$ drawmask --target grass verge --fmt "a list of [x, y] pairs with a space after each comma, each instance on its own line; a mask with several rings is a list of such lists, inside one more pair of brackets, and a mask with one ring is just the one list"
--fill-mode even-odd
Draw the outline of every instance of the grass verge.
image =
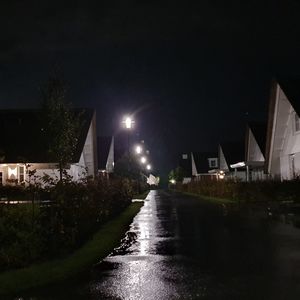
[[62, 281], [86, 270], [89, 266], [106, 257], [118, 244], [124, 235], [129, 225], [134, 217], [139, 211], [143, 203], [139, 202], [136, 202], [131, 204], [128, 208], [115, 218], [102, 226], [98, 232], [94, 235], [92, 239], [79, 249], [66, 258], [49, 261], [22, 269], [8, 271], [0, 274], [0, 295], [5, 295], [14, 294], [28, 289]]
[[187, 195], [199, 198], [205, 200], [206, 200], [212, 203], [219, 204], [238, 204], [238, 201], [233, 200], [229, 199], [213, 197], [201, 195], [194, 193], [189, 192], [185, 192], [177, 191], [178, 192]]
[[150, 191], [148, 190], [146, 190], [146, 191], [140, 194], [137, 194], [133, 196], [133, 199], [142, 199], [142, 200], [146, 198]]

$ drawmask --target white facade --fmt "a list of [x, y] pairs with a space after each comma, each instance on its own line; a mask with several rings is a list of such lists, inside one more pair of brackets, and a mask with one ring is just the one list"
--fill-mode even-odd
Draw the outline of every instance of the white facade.
[[265, 159], [263, 154], [260, 148], [250, 127], [248, 127], [248, 131], [247, 152], [246, 162], [247, 168], [247, 181], [252, 181], [263, 180], [265, 179], [264, 168]]
[[[28, 184], [31, 179], [31, 183], [37, 182], [42, 183], [41, 179], [44, 175], [48, 175], [55, 180], [59, 180], [59, 174], [58, 165], [55, 163], [38, 163], [30, 162], [25, 164], [23, 163], [14, 163], [0, 164], [0, 184]], [[78, 162], [70, 164], [69, 168], [66, 168], [68, 175], [72, 176], [74, 181], [78, 181], [84, 178], [86, 175], [93, 176], [95, 175], [96, 167], [96, 146], [95, 139], [96, 135], [95, 116], [93, 116], [85, 141], [82, 153]], [[29, 177], [29, 171], [32, 171], [35, 170], [34, 176]]]
[[241, 171], [236, 168], [234, 170], [230, 169], [230, 165], [228, 164], [226, 159], [221, 145], [219, 145], [219, 171], [220, 171], [224, 172], [225, 176], [224, 178], [227, 179], [232, 179], [237, 180], [246, 181], [246, 171]]
[[287, 97], [281, 87], [277, 83], [276, 90], [276, 96], [274, 106], [274, 113], [271, 132], [270, 143], [268, 167], [268, 172], [271, 177], [275, 179], [288, 180], [294, 179], [300, 175], [300, 137], [299, 118]]
[[113, 173], [114, 171], [114, 137], [112, 137], [112, 138], [109, 151], [107, 160], [106, 165], [106, 169], [107, 173]]

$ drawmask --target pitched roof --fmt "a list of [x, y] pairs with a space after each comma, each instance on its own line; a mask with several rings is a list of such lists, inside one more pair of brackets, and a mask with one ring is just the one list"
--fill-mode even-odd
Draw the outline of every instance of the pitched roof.
[[245, 159], [245, 143], [240, 141], [235, 141], [237, 142], [224, 142], [220, 143], [225, 159], [228, 165], [229, 168], [230, 166], [230, 164], [238, 163], [239, 162], [243, 162]]
[[112, 140], [112, 136], [101, 136], [97, 137], [97, 146], [98, 164], [98, 169], [102, 170], [106, 169], [106, 165], [108, 157], [111, 144]]
[[208, 172], [211, 168], [209, 167], [209, 163], [208, 158], [216, 158], [218, 157], [217, 153], [207, 152], [193, 152], [193, 155], [198, 174], [203, 173], [208, 173]]
[[249, 121], [248, 126], [251, 130], [260, 149], [263, 155], [265, 155], [266, 144], [267, 132], [267, 123], [265, 122], [250, 122]]
[[[0, 147], [0, 158], [2, 163], [15, 163], [20, 162], [43, 163], [56, 163], [51, 160], [48, 152], [47, 141], [42, 125], [41, 110], [0, 110], [0, 126], [1, 130]], [[72, 162], [78, 162], [83, 149], [89, 128], [95, 111], [91, 109], [74, 109], [75, 116], [80, 117], [83, 121], [79, 134], [77, 145]]]
[[[191, 156], [191, 152], [184, 152], [180, 154], [179, 159], [178, 165], [182, 168], [186, 177], [191, 176], [192, 176], [192, 169]], [[186, 158], [183, 158], [183, 155], [187, 155]]]
[[281, 78], [277, 80], [277, 81], [281, 88], [284, 92], [288, 99], [291, 103], [293, 107], [299, 116], [300, 116], [300, 80], [298, 79], [291, 79]]

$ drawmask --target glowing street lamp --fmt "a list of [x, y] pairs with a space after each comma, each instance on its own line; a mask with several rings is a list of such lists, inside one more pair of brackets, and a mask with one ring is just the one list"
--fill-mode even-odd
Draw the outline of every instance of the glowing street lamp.
[[141, 146], [139, 144], [137, 147], [136, 145], [135, 151], [137, 154], [141, 154], [143, 150]]
[[147, 161], [146, 157], [142, 156], [144, 157], [141, 157], [141, 163], [144, 164], [147, 162]]
[[150, 164], [149, 163], [146, 167], [147, 170], [151, 170], [151, 168], [152, 168]]
[[125, 128], [130, 130], [131, 129], [133, 128], [133, 124], [135, 123], [133, 119], [131, 119], [133, 118], [129, 116], [125, 116], [122, 123], [123, 123]]

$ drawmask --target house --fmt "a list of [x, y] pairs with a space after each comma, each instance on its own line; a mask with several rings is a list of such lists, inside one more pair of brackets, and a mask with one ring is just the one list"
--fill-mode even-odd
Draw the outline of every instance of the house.
[[246, 149], [245, 158], [245, 164], [247, 172], [246, 173], [246, 181], [251, 181], [264, 180], [266, 176], [264, 172], [265, 164], [265, 150], [266, 146], [267, 124], [265, 123], [251, 122], [248, 123], [246, 128], [245, 143], [245, 151]]
[[266, 163], [265, 170], [269, 177], [273, 179], [286, 180], [291, 180], [299, 177], [300, 173], [300, 121], [299, 117], [300, 113], [300, 81], [296, 80], [281, 80], [273, 80], [272, 85], [269, 106], [269, 111], [267, 131], [266, 156]]
[[98, 165], [98, 173], [108, 175], [114, 171], [114, 137], [112, 136], [102, 136], [97, 138], [97, 145]]
[[192, 176], [197, 180], [207, 179], [211, 180], [212, 179], [216, 179], [217, 174], [212, 172], [211, 171], [218, 168], [218, 157], [216, 153], [206, 152], [192, 152], [191, 155], [192, 172]]
[[186, 152], [181, 154], [179, 160], [179, 167], [182, 169], [184, 178], [183, 179], [183, 183], [185, 184], [190, 182], [192, 178], [192, 169], [191, 154], [190, 152]]
[[225, 174], [225, 178], [235, 179], [245, 181], [246, 179], [245, 156], [245, 142], [223, 142], [219, 144], [218, 151], [219, 168], [218, 172], [224, 174]]
[[[42, 124], [41, 111], [37, 110], [0, 110], [0, 126], [1, 130], [0, 149], [0, 184], [7, 184], [11, 183], [18, 184], [25, 184], [30, 180], [29, 175], [29, 171], [36, 170], [35, 176], [42, 176], [46, 174], [54, 178], [59, 178], [59, 174], [57, 162], [52, 160], [49, 155], [47, 142]], [[75, 115], [80, 115], [83, 121], [77, 139], [77, 145], [71, 162], [66, 170], [68, 174], [72, 176], [75, 181], [79, 180], [86, 175], [95, 176], [97, 171], [96, 140], [96, 115], [94, 110], [90, 109], [77, 109], [73, 111]]]

